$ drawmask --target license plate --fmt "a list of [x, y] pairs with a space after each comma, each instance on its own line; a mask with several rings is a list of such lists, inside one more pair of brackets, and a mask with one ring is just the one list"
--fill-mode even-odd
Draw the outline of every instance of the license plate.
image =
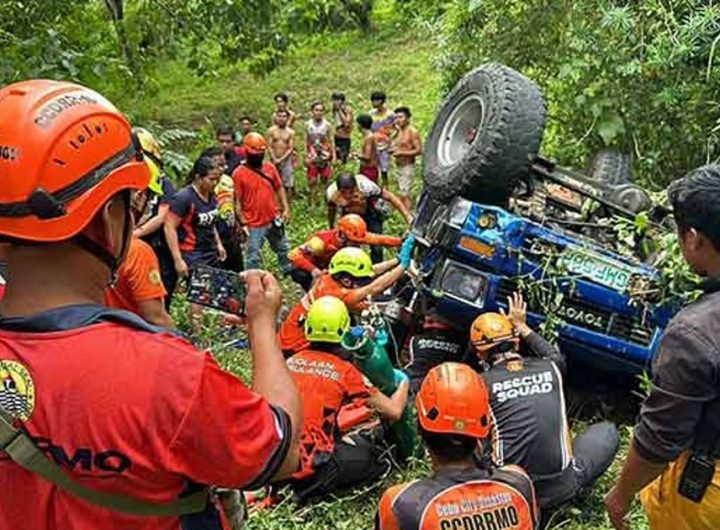
[[560, 258], [560, 265], [565, 267], [569, 273], [583, 276], [605, 286], [621, 292], [626, 291], [631, 275], [631, 274], [620, 265], [598, 257], [577, 252], [570, 251], [562, 254]]

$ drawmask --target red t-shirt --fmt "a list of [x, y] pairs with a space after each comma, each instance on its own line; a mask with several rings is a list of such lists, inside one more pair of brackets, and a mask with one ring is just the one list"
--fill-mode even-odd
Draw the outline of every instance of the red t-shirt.
[[143, 241], [137, 238], [132, 238], [127, 255], [118, 272], [117, 280], [114, 286], [105, 289], [105, 302], [108, 307], [127, 310], [139, 314], [138, 303], [158, 299], [162, 300], [167, 294], [161, 278], [158, 259], [151, 247]]
[[264, 162], [262, 170], [267, 179], [245, 166], [239, 166], [233, 173], [235, 192], [241, 204], [241, 208], [244, 219], [248, 227], [255, 228], [269, 225], [278, 214], [280, 210], [277, 200], [276, 193], [283, 185], [275, 165], [269, 162]]
[[[113, 315], [113, 321], [98, 320], [95, 315], [108, 309], [100, 306], [84, 305], [52, 310], [31, 318], [0, 320], [0, 399], [41, 447], [61, 465], [70, 476], [91, 489], [128, 495], [144, 501], [160, 503], [177, 499], [190, 482], [230, 487], [257, 487], [279, 468], [287, 452], [290, 435], [288, 416], [246, 388], [240, 380], [220, 368], [210, 354], [198, 351], [184, 339], [121, 322], [123, 313]], [[30, 530], [93, 529], [180, 530], [180, 517], [137, 517], [120, 514], [76, 498], [0, 456], [0, 528]], [[53, 331], [35, 331], [39, 327]]]
[[337, 423], [337, 416], [342, 406], [351, 402], [365, 400], [377, 391], [353, 364], [333, 354], [309, 350], [305, 350], [292, 356], [287, 362], [288, 367], [301, 395], [304, 419], [300, 453], [301, 461], [301, 470], [295, 474], [296, 479], [312, 474], [315, 461], [333, 453], [336, 440], [340, 435]]

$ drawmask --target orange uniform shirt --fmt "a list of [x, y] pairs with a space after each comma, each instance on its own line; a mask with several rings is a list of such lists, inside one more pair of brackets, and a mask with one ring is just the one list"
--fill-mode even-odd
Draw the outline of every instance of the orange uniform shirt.
[[281, 348], [284, 352], [298, 352], [309, 347], [309, 342], [305, 339], [304, 323], [307, 312], [313, 301], [323, 296], [333, 296], [343, 301], [350, 311], [356, 311], [362, 308], [363, 303], [356, 301], [356, 289], [346, 289], [326, 273], [319, 278], [313, 285], [310, 291], [295, 305], [281, 325], [278, 335]]
[[[287, 257], [296, 268], [310, 272], [315, 268], [326, 270], [330, 261], [337, 251], [344, 247], [345, 243], [339, 238], [339, 229], [317, 231], [311, 238], [302, 245], [292, 250]], [[351, 245], [364, 244], [397, 247], [402, 244], [402, 239], [398, 237], [372, 233], [368, 233], [365, 239], [361, 242], [351, 243]]]
[[295, 478], [301, 478], [311, 475], [316, 467], [324, 462], [334, 451], [336, 441], [341, 437], [337, 422], [338, 413], [343, 405], [359, 400], [365, 400], [377, 391], [353, 364], [333, 354], [309, 350], [305, 350], [292, 356], [286, 363], [297, 386], [302, 400], [304, 421], [300, 447], [301, 469], [295, 474]]
[[156, 299], [163, 299], [167, 294], [162, 282], [158, 260], [152, 248], [145, 242], [137, 238], [132, 238], [126, 258], [118, 272], [118, 276], [115, 286], [106, 288], [105, 293], [105, 304], [111, 308], [128, 310], [139, 315], [138, 303]]
[[492, 471], [474, 467], [466, 470], [444, 470], [436, 472], [432, 477], [392, 487], [385, 492], [380, 502], [376, 519], [376, 530], [450, 530], [461, 529], [484, 530], [534, 530], [539, 528], [539, 515], [532, 481], [521, 468], [514, 466], [505, 466]]

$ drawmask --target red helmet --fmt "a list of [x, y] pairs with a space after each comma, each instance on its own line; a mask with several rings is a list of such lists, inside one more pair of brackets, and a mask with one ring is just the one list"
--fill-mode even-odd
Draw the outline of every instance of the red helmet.
[[367, 226], [365, 220], [360, 216], [356, 214], [346, 214], [338, 220], [337, 229], [350, 241], [359, 243], [364, 242], [367, 236]]
[[423, 381], [416, 399], [418, 421], [425, 431], [442, 434], [454, 434], [477, 438], [486, 438], [490, 430], [490, 410], [488, 390], [482, 378], [466, 364], [448, 362], [439, 365], [430, 370]]
[[37, 80], [11, 84], [0, 91], [0, 219], [0, 235], [23, 240], [50, 242], [71, 239], [86, 227], [103, 204], [120, 191], [126, 189], [144, 189], [148, 187], [150, 172], [143, 160], [142, 150], [127, 119], [109, 102], [97, 92], [73, 83]]
[[265, 139], [261, 134], [255, 132], [251, 132], [246, 134], [243, 140], [243, 145], [249, 154], [257, 155], [262, 154], [264, 155], [267, 149], [267, 143]]

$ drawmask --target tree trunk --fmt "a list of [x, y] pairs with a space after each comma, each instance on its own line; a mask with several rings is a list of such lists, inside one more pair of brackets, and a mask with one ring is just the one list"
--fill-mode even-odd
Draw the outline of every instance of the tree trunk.
[[112, 20], [120, 48], [122, 54], [130, 71], [140, 85], [142, 81], [142, 75], [137, 58], [128, 38], [125, 26], [124, 13], [124, 0], [104, 0], [107, 8]]
[[353, 17], [360, 28], [365, 33], [372, 31], [372, 24], [371, 17], [373, 6], [373, 0], [342, 0], [342, 3], [349, 14]]

